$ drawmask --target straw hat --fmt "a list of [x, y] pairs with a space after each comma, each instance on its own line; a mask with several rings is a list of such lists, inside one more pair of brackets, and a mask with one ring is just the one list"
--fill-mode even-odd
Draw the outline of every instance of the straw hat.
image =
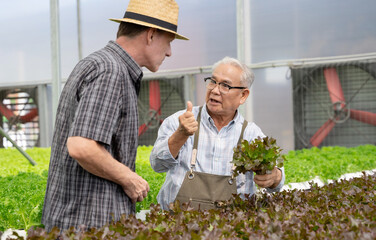
[[111, 18], [110, 21], [121, 22], [128, 22], [145, 26], [160, 29], [175, 34], [176, 38], [185, 40], [189, 39], [177, 33], [177, 29], [178, 17], [179, 8], [175, 0], [130, 0], [127, 9], [123, 18], [121, 19], [115, 19]]

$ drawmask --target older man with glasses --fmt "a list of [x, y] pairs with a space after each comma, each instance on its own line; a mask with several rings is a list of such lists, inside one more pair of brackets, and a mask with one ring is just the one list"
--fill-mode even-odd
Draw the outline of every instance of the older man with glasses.
[[189, 202], [190, 206], [197, 209], [208, 209], [217, 208], [235, 193], [239, 194], [244, 197], [246, 193], [250, 195], [255, 194], [256, 188], [254, 183], [270, 192], [280, 191], [284, 183], [284, 168], [275, 168], [271, 174], [261, 175], [254, 175], [252, 171], [238, 175], [235, 180], [232, 174], [233, 167], [232, 160], [234, 147], [243, 139], [250, 141], [256, 138], [265, 136], [261, 130], [255, 123], [247, 122], [238, 110], [239, 106], [245, 102], [250, 93], [249, 89], [254, 81], [254, 73], [245, 65], [233, 58], [226, 57], [213, 65], [212, 76], [204, 79], [207, 91], [204, 105], [193, 107], [191, 102], [187, 101], [187, 109], [179, 111], [165, 119], [160, 128], [150, 158], [151, 167], [157, 172], [167, 172], [166, 179], [157, 197], [159, 204], [166, 210], [170, 209], [170, 204], [176, 201], [183, 202]]

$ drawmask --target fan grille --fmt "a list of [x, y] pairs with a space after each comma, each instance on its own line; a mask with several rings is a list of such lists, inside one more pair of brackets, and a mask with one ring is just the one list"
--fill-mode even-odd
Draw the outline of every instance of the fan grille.
[[[154, 145], [157, 135], [159, 127], [163, 120], [172, 114], [179, 110], [183, 110], [185, 106], [185, 102], [183, 94], [183, 78], [179, 78], [177, 79], [158, 79], [147, 81], [142, 81], [140, 93], [138, 99], [139, 121], [140, 127], [147, 126], [143, 132], [139, 133], [139, 145]], [[160, 101], [160, 111], [151, 108], [150, 102], [154, 96], [161, 99], [154, 99], [155, 100]], [[159, 88], [159, 93], [151, 94], [151, 81], [157, 81]]]
[[[15, 89], [1, 92], [0, 97], [1, 102], [0, 121], [0, 125], [9, 136], [16, 142], [19, 147], [26, 148], [37, 146], [39, 139], [39, 124], [36, 100], [35, 98], [36, 94], [36, 87], [31, 89]], [[0, 143], [0, 147], [13, 147], [13, 144], [4, 137], [0, 135], [1, 140]]]
[[[294, 119], [295, 141], [295, 147], [298, 149], [311, 147], [310, 139], [326, 121], [334, 116], [333, 104], [330, 97], [328, 87], [324, 75], [324, 69], [331, 68], [335, 68], [339, 78], [342, 88], [346, 106], [349, 109], [355, 109], [373, 113], [376, 113], [376, 95], [375, 64], [363, 64], [357, 63], [353, 64], [330, 66], [321, 66], [317, 67], [292, 69], [293, 87]], [[376, 126], [368, 124], [349, 118], [349, 112], [341, 112], [341, 116], [337, 110], [339, 118], [335, 119], [336, 123], [334, 127], [324, 139], [319, 146], [331, 146], [336, 145], [350, 147], [366, 144], [376, 144]]]

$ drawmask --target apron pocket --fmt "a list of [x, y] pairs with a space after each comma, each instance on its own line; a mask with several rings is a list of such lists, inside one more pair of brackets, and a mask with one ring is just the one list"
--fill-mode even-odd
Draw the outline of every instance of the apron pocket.
[[190, 172], [187, 172], [176, 198], [179, 202], [181, 207], [183, 203], [189, 203], [189, 206], [197, 210], [206, 210], [210, 209], [223, 208], [227, 206], [226, 201], [230, 199], [237, 191], [236, 185], [236, 181], [233, 181], [230, 185], [229, 180], [233, 179], [229, 176], [224, 176], [198, 172], [193, 172], [193, 178]]

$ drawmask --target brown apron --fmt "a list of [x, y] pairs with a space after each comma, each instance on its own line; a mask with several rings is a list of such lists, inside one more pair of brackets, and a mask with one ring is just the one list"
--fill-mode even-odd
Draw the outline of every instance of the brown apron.
[[[199, 113], [197, 118], [198, 124], [198, 129], [195, 134], [191, 162], [191, 170], [186, 173], [181, 187], [177, 195], [176, 200], [178, 200], [181, 206], [182, 203], [187, 203], [196, 210], [204, 210], [222, 208], [226, 206], [226, 202], [231, 199], [232, 195], [237, 193], [236, 179], [232, 176], [225, 176], [193, 171], [196, 162], [197, 150], [199, 136], [201, 113], [202, 107], [200, 107]], [[248, 123], [245, 119], [238, 142], [238, 145], [242, 139], [244, 131]]]

